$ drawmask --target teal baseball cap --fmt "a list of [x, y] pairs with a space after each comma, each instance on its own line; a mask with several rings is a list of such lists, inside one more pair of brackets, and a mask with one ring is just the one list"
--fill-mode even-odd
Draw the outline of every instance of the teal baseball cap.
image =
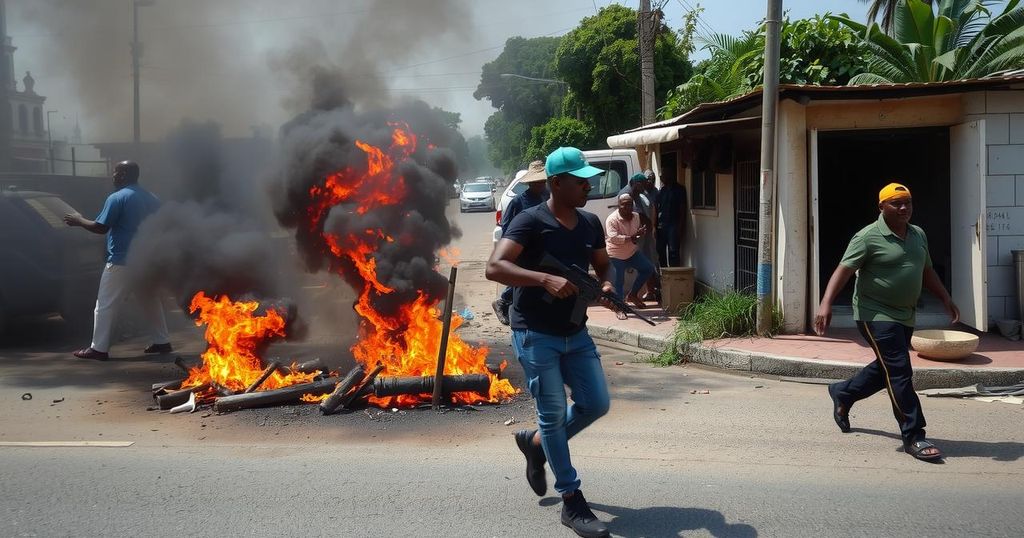
[[604, 173], [604, 170], [589, 165], [584, 156], [582, 151], [576, 148], [570, 147], [560, 147], [548, 155], [545, 164], [545, 171], [548, 177], [557, 175], [567, 173], [580, 178], [589, 178]]

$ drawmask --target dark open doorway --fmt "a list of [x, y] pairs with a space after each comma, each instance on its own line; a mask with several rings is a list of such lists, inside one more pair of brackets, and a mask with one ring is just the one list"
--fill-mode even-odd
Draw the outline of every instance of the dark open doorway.
[[[819, 255], [819, 289], [823, 294], [830, 276], [840, 260], [851, 237], [863, 227], [878, 218], [877, 193], [884, 185], [893, 181], [905, 184], [914, 196], [914, 211], [911, 222], [923, 228], [927, 235], [934, 268], [948, 290], [950, 286], [950, 203], [949, 134], [948, 127], [905, 129], [835, 131], [818, 133]], [[836, 305], [850, 305], [853, 286], [852, 280], [836, 301]]]

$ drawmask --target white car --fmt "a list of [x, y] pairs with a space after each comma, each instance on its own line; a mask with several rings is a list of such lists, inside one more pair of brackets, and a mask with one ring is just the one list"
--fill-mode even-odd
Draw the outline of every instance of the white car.
[[[585, 150], [584, 155], [590, 165], [603, 169], [607, 172], [590, 179], [592, 188], [589, 194], [587, 203], [583, 209], [598, 216], [603, 224], [607, 217], [617, 206], [617, 196], [620, 190], [627, 185], [630, 177], [641, 171], [636, 151], [631, 149]], [[496, 244], [501, 237], [500, 225], [503, 212], [514, 197], [527, 189], [527, 185], [520, 182], [520, 178], [527, 172], [523, 170], [515, 174], [515, 179], [510, 183], [501, 196], [496, 214], [496, 224], [492, 234], [492, 243]]]
[[465, 212], [475, 210], [495, 211], [496, 205], [494, 198], [494, 194], [496, 190], [493, 183], [476, 182], [464, 184], [459, 197], [460, 208], [460, 212]]

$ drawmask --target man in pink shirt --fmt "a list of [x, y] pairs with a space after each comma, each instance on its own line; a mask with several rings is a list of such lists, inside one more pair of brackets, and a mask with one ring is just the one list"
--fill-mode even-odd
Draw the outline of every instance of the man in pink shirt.
[[[634, 203], [632, 197], [628, 192], [618, 196], [618, 209], [606, 218], [606, 249], [615, 272], [613, 284], [618, 295], [639, 308], [647, 306], [637, 293], [654, 272], [654, 267], [637, 245], [648, 230], [641, 222], [639, 214], [633, 211]], [[628, 295], [623, 295], [624, 287], [625, 273], [630, 267], [638, 272]], [[617, 313], [618, 319], [626, 319], [625, 313]]]

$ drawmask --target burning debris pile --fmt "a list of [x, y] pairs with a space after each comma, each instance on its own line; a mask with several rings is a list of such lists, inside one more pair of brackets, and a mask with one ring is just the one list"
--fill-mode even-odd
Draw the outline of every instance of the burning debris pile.
[[234, 301], [226, 296], [209, 297], [203, 290], [193, 296], [190, 307], [198, 325], [205, 325], [208, 347], [200, 365], [187, 368], [188, 377], [181, 382], [153, 385], [161, 408], [187, 409], [211, 402], [216, 412], [301, 401], [318, 402], [325, 415], [352, 406], [406, 407], [429, 403], [469, 404], [505, 401], [519, 391], [500, 375], [505, 363], [492, 372], [486, 364], [487, 348], [468, 345], [456, 332], [464, 320], [451, 312], [456, 269], [447, 280], [438, 272], [439, 256], [448, 256], [444, 248], [458, 232], [445, 217], [448, 188], [456, 174], [450, 151], [434, 146], [430, 131], [439, 132], [414, 105], [403, 111], [356, 114], [350, 106], [302, 115], [284, 128], [285, 157], [272, 189], [275, 214], [282, 225], [292, 229], [309, 272], [325, 270], [337, 274], [359, 294], [352, 307], [359, 316], [357, 340], [350, 350], [358, 365], [342, 377], [319, 366], [265, 364], [260, 357], [270, 343], [288, 336], [290, 321], [296, 318], [295, 308], [255, 301]]

